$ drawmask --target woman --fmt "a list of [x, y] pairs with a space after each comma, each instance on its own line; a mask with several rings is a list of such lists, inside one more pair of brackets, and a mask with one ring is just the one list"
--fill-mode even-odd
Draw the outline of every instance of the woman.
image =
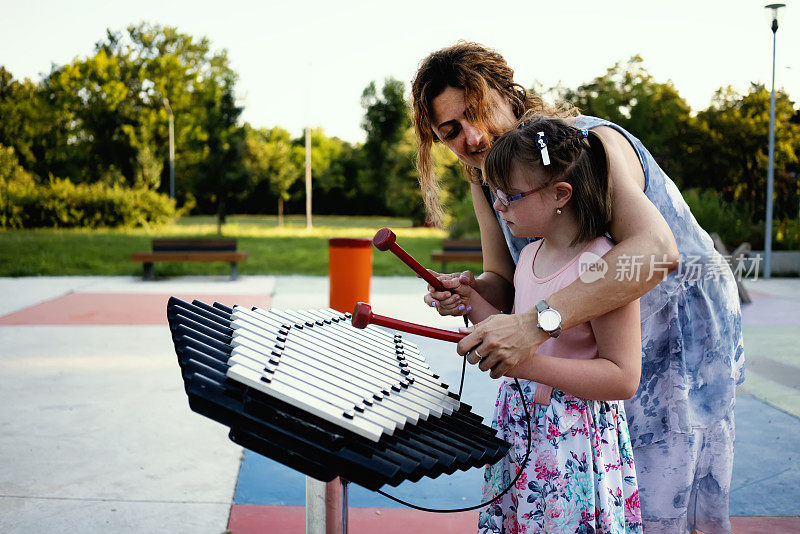
[[[443, 142], [466, 166], [474, 208], [480, 228], [485, 271], [475, 280], [469, 273], [441, 277], [449, 291], [428, 293], [424, 300], [445, 315], [461, 315], [469, 305], [458, 292], [463, 284], [469, 285], [498, 308], [508, 311], [513, 301], [513, 271], [521, 249], [531, 240], [515, 238], [490, 205], [495, 199], [481, 187], [481, 163], [493, 139], [510, 128], [528, 110], [565, 118], [577, 127], [591, 129], [601, 140], [607, 153], [613, 216], [608, 230], [616, 245], [598, 261], [594, 271], [604, 275], [588, 284], [580, 279], [546, 299], [546, 308], [521, 314], [493, 316], [473, 327], [458, 345], [459, 355], [471, 351], [470, 360], [496, 379], [527, 359], [546, 340], [564, 330], [610, 312], [641, 297], [643, 355], [641, 384], [635, 396], [625, 404], [637, 468], [645, 532], [729, 532], [728, 501], [733, 454], [733, 410], [736, 384], [742, 383], [744, 363], [738, 295], [730, 269], [724, 269], [707, 233], [699, 227], [677, 189], [638, 140], [618, 126], [598, 118], [577, 115], [572, 109], [551, 107], [513, 81], [513, 72], [499, 53], [473, 43], [460, 43], [430, 54], [422, 63], [412, 84], [414, 123], [419, 143], [418, 167], [426, 204], [434, 219], [440, 215], [430, 149], [433, 142]], [[695, 265], [691, 273], [680, 268], [682, 259]]]

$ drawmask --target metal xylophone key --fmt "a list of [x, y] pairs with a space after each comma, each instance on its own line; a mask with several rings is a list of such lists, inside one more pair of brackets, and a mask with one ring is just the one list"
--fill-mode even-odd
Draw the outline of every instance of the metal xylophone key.
[[[272, 358], [269, 362], [272, 372], [297, 365], [302, 367], [308, 374], [333, 387], [338, 387], [328, 379], [334, 377], [352, 390], [357, 397], [354, 401], [362, 403], [355, 408], [364, 413], [368, 406], [378, 411], [385, 407], [396, 415], [403, 415], [417, 420], [419, 411], [426, 415], [425, 407], [418, 404], [407, 393], [407, 389], [411, 382], [409, 378], [401, 374], [397, 368], [393, 370], [370, 368], [369, 363], [341, 353], [341, 362], [349, 365], [339, 366], [319, 352], [305, 334], [311, 329], [306, 328], [306, 332], [294, 332], [293, 339], [282, 338], [281, 342], [272, 347], [262, 344], [260, 350], [271, 351]], [[279, 317], [234, 308], [234, 332], [238, 333], [244, 330], [244, 343], [248, 341], [247, 334], [258, 336], [261, 329], [257, 323], [260, 319], [267, 324]], [[248, 347], [236, 346], [233, 351], [235, 359], [242, 353], [240, 348], [245, 351], [244, 355], [258, 361], [257, 354], [259, 347], [256, 341]], [[402, 429], [404, 419], [398, 419], [397, 422]], [[384, 413], [386, 417], [394, 418], [392, 413]], [[233, 343], [242, 342], [234, 336]], [[378, 381], [374, 378], [384, 372]], [[254, 322], [247, 322], [244, 318], [250, 318]], [[280, 357], [289, 356], [288, 361]]]
[[[249, 351], [266, 346], [252, 340], [281, 343], [278, 338], [305, 331], [298, 341], [328, 343], [341, 338], [335, 355], [341, 359], [343, 339], [352, 340], [352, 327], [337, 328], [335, 333], [326, 331], [332, 324], [342, 327], [349, 317], [332, 310], [281, 313], [280, 317], [264, 310], [251, 310], [271, 319], [266, 322], [270, 328], [281, 322], [277, 332], [264, 336], [264, 325], [245, 313], [246, 309], [237, 310], [219, 305], [212, 306], [196, 301], [191, 304], [170, 298], [168, 314], [187, 392], [192, 409], [231, 427], [230, 438], [236, 442], [321, 480], [330, 480], [335, 476], [342, 476], [367, 488], [376, 489], [385, 484], [395, 485], [405, 480], [417, 480], [422, 476], [433, 476], [496, 461], [507, 451], [508, 444], [498, 439], [465, 404], [454, 404], [456, 410], [438, 417], [430, 414], [427, 419], [395, 429], [392, 435], [384, 434], [375, 442], [313, 414], [299, 409], [296, 403], [286, 402], [233, 379], [226, 371], [234, 350], [233, 338], [243, 341], [236, 346], [250, 345]], [[401, 337], [371, 327], [349, 355], [356, 366], [367, 359], [368, 348], [394, 358], [399, 345], [413, 364], [408, 367], [427, 383], [429, 393], [445, 386], [430, 371], [414, 346], [403, 342]], [[289, 352], [285, 352], [277, 369], [290, 360]], [[232, 327], [237, 315], [242, 315], [238, 329]], [[263, 351], [249, 356], [263, 357], [272, 353]], [[399, 397], [398, 392], [391, 389], [390, 396]], [[449, 393], [447, 399], [458, 402]], [[399, 373], [405, 378], [413, 375]], [[355, 371], [346, 376], [357, 376]]]
[[[373, 361], [375, 354], [363, 351], [359, 353], [359, 347], [354, 344], [347, 344], [347, 337], [335, 329], [327, 331], [318, 331], [310, 330], [309, 334], [315, 340], [339, 351], [343, 363], [347, 364], [356, 373], [364, 372], [377, 375], [388, 372], [393, 374], [396, 379], [400, 375], [402, 381], [382, 390], [387, 394], [402, 398], [407, 395], [412, 398], [408, 401], [424, 407], [415, 407], [422, 417], [426, 419], [428, 411], [432, 411], [437, 415], [441, 415], [442, 410], [441, 399], [446, 395], [446, 391], [442, 391], [438, 383], [434, 384], [431, 380], [419, 371], [426, 371], [404, 361], [395, 361], [394, 365], [391, 359], [385, 358], [378, 362]], [[409, 391], [408, 386], [413, 383], [417, 386]], [[377, 352], [377, 347], [372, 347], [372, 352]], [[396, 350], [391, 346], [392, 356]], [[444, 406], [444, 410], [449, 406], [450, 402]]]

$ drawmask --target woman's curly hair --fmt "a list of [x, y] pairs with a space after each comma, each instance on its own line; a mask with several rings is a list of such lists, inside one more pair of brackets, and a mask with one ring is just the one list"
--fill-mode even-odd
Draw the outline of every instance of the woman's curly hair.
[[[417, 167], [425, 204], [432, 221], [437, 224], [441, 221], [442, 213], [438, 195], [438, 183], [434, 174], [431, 150], [433, 143], [438, 141], [433, 128], [432, 103], [448, 86], [464, 90], [467, 120], [493, 138], [503, 134], [493, 130], [488, 120], [492, 112], [493, 90], [510, 103], [514, 116], [518, 119], [531, 110], [544, 115], [565, 117], [577, 114], [571, 106], [554, 106], [546, 104], [539, 96], [528, 91], [513, 79], [514, 72], [498, 52], [476, 43], [460, 41], [454, 45], [434, 52], [422, 61], [412, 82], [413, 122], [418, 141]], [[465, 168], [468, 178], [473, 181], [480, 181], [480, 169]]]

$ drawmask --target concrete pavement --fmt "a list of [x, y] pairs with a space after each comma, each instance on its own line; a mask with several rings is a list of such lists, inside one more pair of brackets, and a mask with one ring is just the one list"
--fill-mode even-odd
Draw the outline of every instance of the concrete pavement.
[[[269, 529], [268, 517], [297, 515], [302, 502], [304, 478], [278, 464], [241, 449], [227, 439], [227, 429], [189, 410], [165, 319], [166, 297], [174, 295], [283, 308], [327, 307], [327, 278], [262, 276], [229, 281], [224, 277], [186, 278], [146, 282], [130, 277], [68, 277], [0, 279], [0, 498], [0, 532], [124, 532], [219, 533], [230, 527], [235, 532], [292, 532], [301, 530]], [[743, 311], [748, 374], [737, 409], [737, 449], [731, 511], [736, 517], [734, 533], [765, 531], [757, 525], [775, 515], [783, 518], [768, 524], [769, 532], [800, 528], [800, 492], [796, 462], [800, 448], [800, 279], [747, 282], [755, 301]], [[458, 327], [458, 320], [443, 318], [420, 305], [425, 283], [415, 278], [374, 278], [371, 301], [374, 312], [441, 327]], [[429, 505], [462, 506], [478, 497], [480, 472], [476, 470], [398, 490], [427, 500]], [[382, 515], [398, 525], [390, 500], [353, 487], [350, 505], [366, 518], [357, 531], [387, 530], [386, 523], [366, 522]], [[449, 344], [417, 339], [433, 368], [456, 390], [461, 365]], [[481, 416], [490, 416], [497, 385], [471, 367], [465, 380], [464, 397]], [[475, 524], [469, 516], [463, 524]]]

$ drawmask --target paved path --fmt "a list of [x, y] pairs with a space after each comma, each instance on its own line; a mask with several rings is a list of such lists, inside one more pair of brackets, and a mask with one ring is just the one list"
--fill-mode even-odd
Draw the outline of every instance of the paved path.
[[[120, 532], [221, 533], [228, 527], [234, 532], [303, 532], [304, 479], [297, 473], [231, 444], [224, 427], [189, 411], [165, 320], [164, 306], [169, 295], [282, 308], [310, 308], [327, 306], [327, 278], [315, 277], [243, 277], [236, 282], [208, 277], [146, 282], [127, 277], [0, 278], [0, 497], [0, 532]], [[755, 302], [743, 310], [748, 374], [737, 404], [737, 448], [731, 501], [735, 533], [800, 531], [800, 488], [797, 482], [800, 441], [800, 279], [748, 282]], [[473, 514], [432, 515], [399, 508], [381, 496], [355, 487], [351, 488], [351, 532], [472, 531], [476, 522]], [[456, 327], [458, 323], [419, 306], [424, 283], [413, 278], [375, 278], [371, 302], [375, 312], [442, 327]], [[480, 470], [394, 488], [394, 494], [431, 506], [462, 506], [479, 496]], [[455, 389], [461, 365], [450, 344], [415, 337], [432, 366]], [[497, 384], [470, 367], [464, 385], [464, 398], [484, 417], [490, 416]]]

